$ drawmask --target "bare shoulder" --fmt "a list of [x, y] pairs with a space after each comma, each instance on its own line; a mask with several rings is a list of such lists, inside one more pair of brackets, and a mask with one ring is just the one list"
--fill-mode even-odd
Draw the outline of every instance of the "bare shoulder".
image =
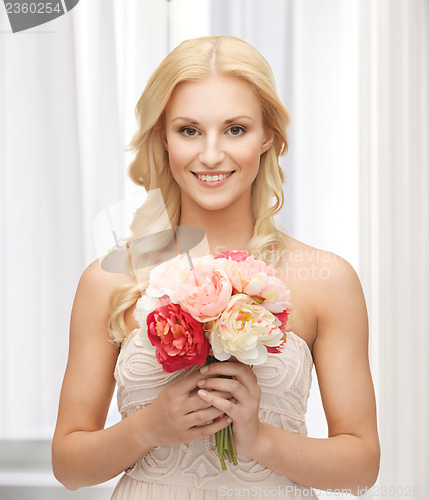
[[343, 287], [361, 285], [356, 272], [351, 264], [346, 260], [335, 253], [308, 245], [289, 236], [286, 236], [286, 249], [282, 258], [282, 262], [281, 267], [285, 275], [288, 280], [296, 280], [309, 283], [318, 293], [321, 291], [338, 290], [338, 286]]
[[107, 272], [102, 269], [99, 261], [96, 260], [86, 267], [81, 276], [77, 288], [73, 304], [70, 321], [69, 355], [61, 393], [57, 425], [54, 441], [56, 447], [61, 442], [57, 438], [78, 430], [96, 431], [103, 428], [115, 384], [114, 377], [114, 370], [119, 350], [118, 346], [111, 342], [108, 327], [111, 312], [110, 303], [112, 292], [118, 287], [133, 281], [131, 276]]
[[[113, 292], [122, 285], [131, 284], [135, 282], [130, 274], [120, 273], [114, 273], [106, 271], [102, 268], [98, 258], [86, 267], [81, 276], [78, 284], [73, 306], [72, 315], [72, 327], [74, 322], [79, 322], [83, 319], [91, 317], [93, 321], [100, 325], [107, 325], [110, 314], [110, 303]], [[132, 322], [132, 318], [130, 314], [126, 315], [126, 322], [133, 326]]]
[[101, 287], [106, 286], [109, 288], [113, 288], [124, 284], [133, 282], [131, 275], [124, 273], [116, 273], [105, 271], [101, 265], [100, 259], [96, 259], [86, 267], [82, 274], [80, 281], [90, 286], [99, 286]]
[[348, 325], [341, 331], [351, 331], [349, 324], [352, 320], [355, 325], [360, 325], [359, 329], [365, 338], [367, 334], [367, 315], [365, 299], [360, 280], [353, 266], [345, 259], [331, 252], [312, 247], [288, 237], [284, 268], [289, 276], [294, 287], [305, 295], [310, 304], [311, 312], [317, 317], [317, 338], [321, 335], [331, 335], [336, 331], [339, 324]]
[[285, 236], [285, 249], [278, 265], [279, 276], [286, 284], [291, 291], [292, 308], [289, 323], [293, 331], [303, 337], [311, 348], [318, 337], [325, 332], [332, 332], [331, 328], [324, 328], [325, 324], [331, 326], [344, 314], [350, 313], [353, 307], [358, 307], [360, 311], [359, 317], [365, 317], [365, 306], [362, 290], [358, 276], [352, 266], [343, 258], [329, 251], [313, 247], [297, 240], [289, 236]]
[[92, 305], [98, 308], [105, 309], [108, 305], [113, 291], [122, 285], [131, 284], [134, 280], [129, 274], [115, 273], [105, 271], [101, 266], [99, 259], [96, 260], [89, 264], [83, 272], [79, 281], [76, 294], [77, 299], [89, 300]]

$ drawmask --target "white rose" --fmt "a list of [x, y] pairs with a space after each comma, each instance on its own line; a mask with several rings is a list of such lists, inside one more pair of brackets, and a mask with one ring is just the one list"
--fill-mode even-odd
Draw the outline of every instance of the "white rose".
[[218, 360], [223, 361], [233, 356], [243, 363], [251, 365], [258, 365], [264, 363], [267, 358], [267, 350], [265, 346], [276, 347], [282, 344], [283, 332], [279, 327], [281, 323], [279, 319], [264, 307], [258, 304], [250, 297], [244, 294], [235, 294], [231, 298], [221, 316], [211, 324], [210, 333], [210, 340], [214, 355]]

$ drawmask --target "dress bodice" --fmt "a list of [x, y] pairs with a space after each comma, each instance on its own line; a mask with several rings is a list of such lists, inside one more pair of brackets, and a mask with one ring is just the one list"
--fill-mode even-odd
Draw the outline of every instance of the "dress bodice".
[[[222, 471], [216, 449], [214, 435], [200, 440], [176, 446], [160, 446], [153, 449], [137, 463], [126, 471], [126, 475], [138, 481], [210, 490], [219, 489], [221, 484], [226, 488], [261, 486], [278, 487], [288, 485], [300, 486], [247, 457], [238, 454], [238, 467], [227, 463], [228, 471]], [[311, 353], [305, 341], [293, 332], [288, 332], [286, 342], [280, 354], [269, 354], [265, 364], [252, 367], [262, 391], [259, 413], [260, 421], [303, 435], [307, 435], [305, 416], [311, 383], [311, 372], [313, 364]], [[190, 370], [182, 370], [172, 373], [165, 373], [155, 357], [155, 348], [150, 344], [145, 329], [135, 329], [123, 344], [115, 368], [118, 408], [123, 418], [148, 405], [155, 399], [163, 387], [184, 376]], [[200, 369], [194, 366], [191, 371]]]

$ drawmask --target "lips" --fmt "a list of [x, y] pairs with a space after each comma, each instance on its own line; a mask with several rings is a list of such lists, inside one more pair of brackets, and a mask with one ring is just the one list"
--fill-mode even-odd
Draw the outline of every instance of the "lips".
[[209, 189], [216, 188], [221, 186], [226, 183], [235, 171], [231, 171], [229, 172], [210, 172], [210, 174], [192, 172], [198, 183], [203, 187]]
[[204, 182], [214, 183], [215, 182], [220, 182], [226, 179], [231, 176], [234, 172], [235, 171], [223, 172], [218, 171], [216, 172], [192, 172], [196, 178], [197, 177], [200, 180]]

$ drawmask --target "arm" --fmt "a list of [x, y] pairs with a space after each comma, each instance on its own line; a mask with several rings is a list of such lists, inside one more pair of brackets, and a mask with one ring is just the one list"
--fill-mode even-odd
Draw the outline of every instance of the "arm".
[[53, 471], [57, 479], [70, 489], [102, 482], [113, 477], [137, 460], [139, 455], [145, 453], [147, 447], [143, 445], [139, 450], [135, 445], [131, 446], [136, 440], [136, 418], [129, 419], [108, 429], [103, 429], [115, 384], [113, 375], [118, 349], [108, 338], [107, 328], [110, 296], [114, 288], [131, 280], [124, 275], [118, 275], [103, 271], [96, 260], [86, 268], [79, 282], [72, 310], [70, 326], [69, 356], [61, 392], [57, 423], [52, 446]]
[[258, 388], [253, 373], [248, 366], [231, 363], [220, 363], [209, 367], [209, 374], [231, 374], [236, 376], [236, 381], [214, 378], [204, 382], [205, 387], [221, 390], [229, 390], [236, 400], [237, 405], [208, 394], [203, 399], [229, 414], [234, 423], [234, 434], [238, 450], [271, 469], [301, 484], [321, 489], [349, 489], [356, 493], [366, 487], [371, 487], [377, 478], [380, 452], [376, 423], [375, 400], [368, 359], [368, 331], [365, 301], [357, 275], [347, 262], [337, 260], [331, 263], [331, 277], [323, 283], [313, 284], [317, 307], [318, 327], [317, 338], [313, 346], [313, 353], [324, 408], [328, 424], [329, 437], [324, 439], [309, 438], [256, 421], [259, 402]]
[[[225, 417], [211, 424], [193, 427], [197, 424], [204, 424], [222, 413], [208, 404], [201, 404], [201, 399], [197, 396], [190, 397], [190, 392], [197, 387], [197, 382], [202, 376], [197, 372], [187, 376], [174, 385], [166, 387], [152, 404], [109, 428], [103, 429], [115, 384], [113, 373], [119, 349], [108, 339], [107, 327], [109, 315], [110, 293], [118, 286], [132, 279], [128, 276], [105, 272], [100, 267], [99, 262], [95, 261], [84, 272], [79, 282], [71, 315], [69, 356], [61, 392], [57, 424], [52, 446], [52, 456], [54, 475], [63, 485], [72, 490], [106, 481], [114, 477], [139, 460], [155, 446], [190, 441], [213, 433], [228, 425]], [[130, 309], [126, 322], [134, 327]]]

